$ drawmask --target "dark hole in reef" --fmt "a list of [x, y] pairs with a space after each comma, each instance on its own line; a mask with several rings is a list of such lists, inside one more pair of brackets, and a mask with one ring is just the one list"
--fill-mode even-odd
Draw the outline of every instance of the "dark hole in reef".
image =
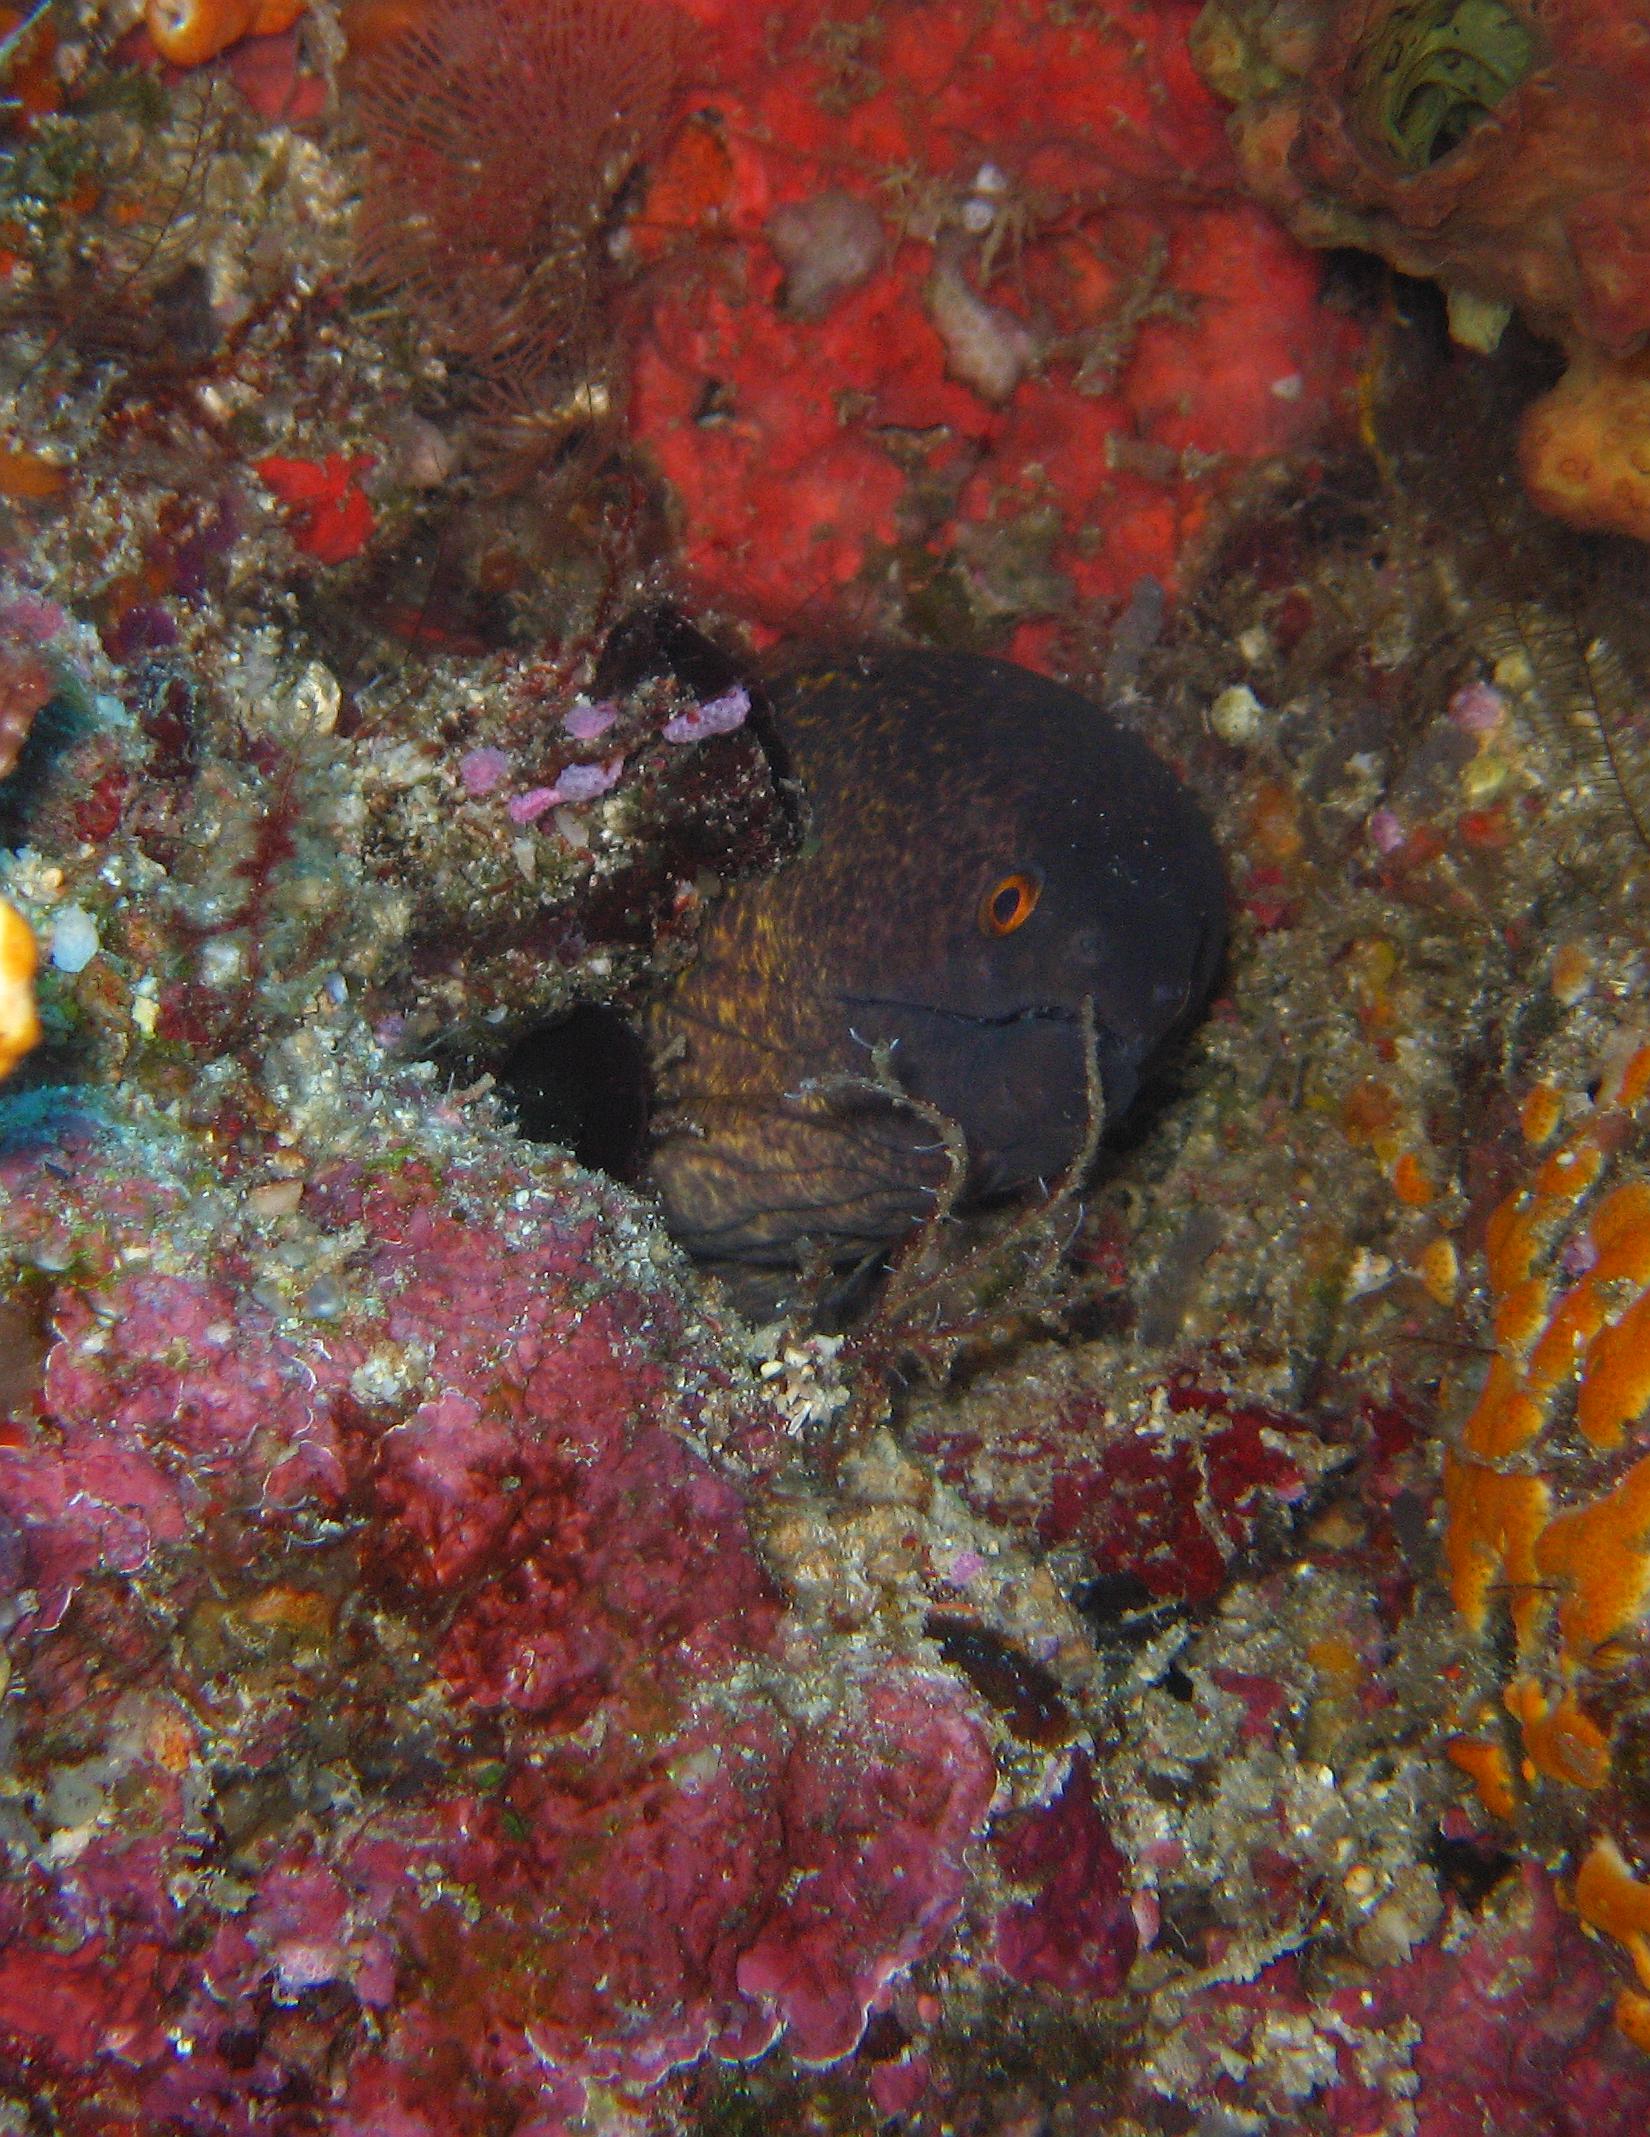
[[18, 846], [28, 839], [31, 817], [44, 796], [48, 773], [56, 757], [91, 731], [90, 709], [77, 691], [60, 689], [49, 698], [35, 715], [10, 774], [0, 784], [0, 846]]
[[1508, 322], [1491, 362], [1463, 348], [1450, 337], [1448, 301], [1438, 285], [1406, 276], [1377, 263], [1386, 275], [1390, 305], [1400, 332], [1394, 337], [1385, 408], [1378, 421], [1384, 442], [1401, 441], [1405, 485], [1430, 471], [1434, 484], [1447, 485], [1448, 497], [1472, 519], [1481, 509], [1471, 492], [1483, 484], [1491, 466], [1499, 473], [1508, 457], [1499, 451], [1487, 457], [1462, 448], [1481, 440], [1499, 440], [1528, 399], [1551, 389], [1563, 374], [1568, 360], [1560, 346], [1537, 335], [1516, 315]]
[[911, 2037], [894, 2012], [879, 2012], [869, 2019], [857, 2053], [868, 2062], [886, 2062], [896, 2059], [909, 2046]]
[[262, 2049], [262, 2034], [256, 2027], [227, 2027], [218, 2037], [218, 2051], [221, 2058], [232, 2071], [245, 2071], [252, 2067]]
[[1434, 1835], [1427, 1853], [1442, 1882], [1471, 1911], [1478, 1912], [1497, 1888], [1517, 1867], [1517, 1858], [1480, 1836], [1451, 1837], [1439, 1832]]
[[1044, 1666], [1005, 1643], [987, 1628], [955, 1615], [935, 1611], [924, 1620], [924, 1634], [936, 1643], [944, 1660], [960, 1671], [988, 1703], [1003, 1715], [1011, 1731], [1023, 1741], [1048, 1748], [1069, 1742], [1077, 1730], [1056, 1678]]
[[1160, 1628], [1168, 1613], [1161, 1600], [1138, 1574], [1126, 1571], [1103, 1574], [1081, 1584], [1073, 1592], [1071, 1601], [1097, 1638], [1107, 1643], [1121, 1640], [1144, 1639]]
[[1387, 306], [1396, 271], [1381, 256], [1347, 245], [1327, 247], [1320, 256], [1323, 279], [1321, 302], [1328, 308], [1373, 321], [1379, 320]]
[[647, 1123], [647, 1062], [642, 1038], [621, 1011], [604, 1004], [585, 1004], [520, 1039], [493, 1072], [501, 1094], [512, 1109], [519, 1132], [530, 1141], [560, 1144], [581, 1163], [627, 1182], [637, 1178], [644, 1154]]

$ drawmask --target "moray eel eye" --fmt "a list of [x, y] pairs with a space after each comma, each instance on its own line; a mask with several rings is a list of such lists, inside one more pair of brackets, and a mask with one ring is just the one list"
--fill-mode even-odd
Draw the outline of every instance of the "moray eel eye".
[[1535, 41], [1528, 24], [1503, 0], [1399, 0], [1354, 60], [1351, 104], [1360, 129], [1371, 144], [1387, 152], [1405, 172], [1420, 173], [1441, 162], [1526, 78], [1534, 58]]
[[982, 933], [992, 937], [1003, 937], [1013, 933], [1026, 923], [1037, 906], [1041, 893], [1041, 879], [1033, 872], [1015, 872], [999, 880], [982, 898], [977, 913], [978, 924]]

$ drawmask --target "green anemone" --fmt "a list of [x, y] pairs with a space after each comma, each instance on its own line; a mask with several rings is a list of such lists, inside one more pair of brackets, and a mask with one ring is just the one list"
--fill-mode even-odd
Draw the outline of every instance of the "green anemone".
[[1385, 150], [1404, 171], [1421, 172], [1444, 160], [1524, 79], [1532, 64], [1536, 42], [1528, 22], [1502, 0], [1399, 0], [1361, 48], [1354, 63], [1352, 106], [1364, 138]]

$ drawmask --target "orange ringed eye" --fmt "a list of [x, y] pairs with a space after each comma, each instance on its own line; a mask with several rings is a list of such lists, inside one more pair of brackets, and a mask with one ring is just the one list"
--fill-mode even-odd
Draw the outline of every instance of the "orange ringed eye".
[[982, 898], [977, 914], [978, 924], [982, 932], [992, 937], [1003, 937], [1016, 931], [1030, 918], [1040, 899], [1041, 885], [1038, 876], [1025, 872], [1015, 872], [999, 880]]

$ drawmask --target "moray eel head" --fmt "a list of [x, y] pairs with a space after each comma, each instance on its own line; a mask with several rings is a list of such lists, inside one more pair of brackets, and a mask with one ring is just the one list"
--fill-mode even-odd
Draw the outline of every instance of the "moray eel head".
[[1224, 949], [1226, 901], [1221, 861], [1202, 813], [1154, 752], [1083, 698], [1023, 669], [975, 656], [906, 651], [798, 671], [774, 691], [773, 725], [806, 798], [810, 828], [802, 853], [773, 877], [731, 890], [710, 916], [695, 963], [649, 1013], [656, 1110], [650, 1174], [673, 1232], [702, 1259], [780, 1265], [821, 1250], [840, 1263], [894, 1243], [929, 1211], [945, 1169], [932, 1118], [874, 1088], [873, 1053], [883, 1049], [901, 1088], [956, 1123], [967, 1137], [970, 1196], [996, 1199], [1058, 1175], [1080, 1150], [1088, 1122], [1081, 1005], [1092, 1001], [1108, 1121], [1128, 1107], [1150, 1055], [1200, 1011]]

